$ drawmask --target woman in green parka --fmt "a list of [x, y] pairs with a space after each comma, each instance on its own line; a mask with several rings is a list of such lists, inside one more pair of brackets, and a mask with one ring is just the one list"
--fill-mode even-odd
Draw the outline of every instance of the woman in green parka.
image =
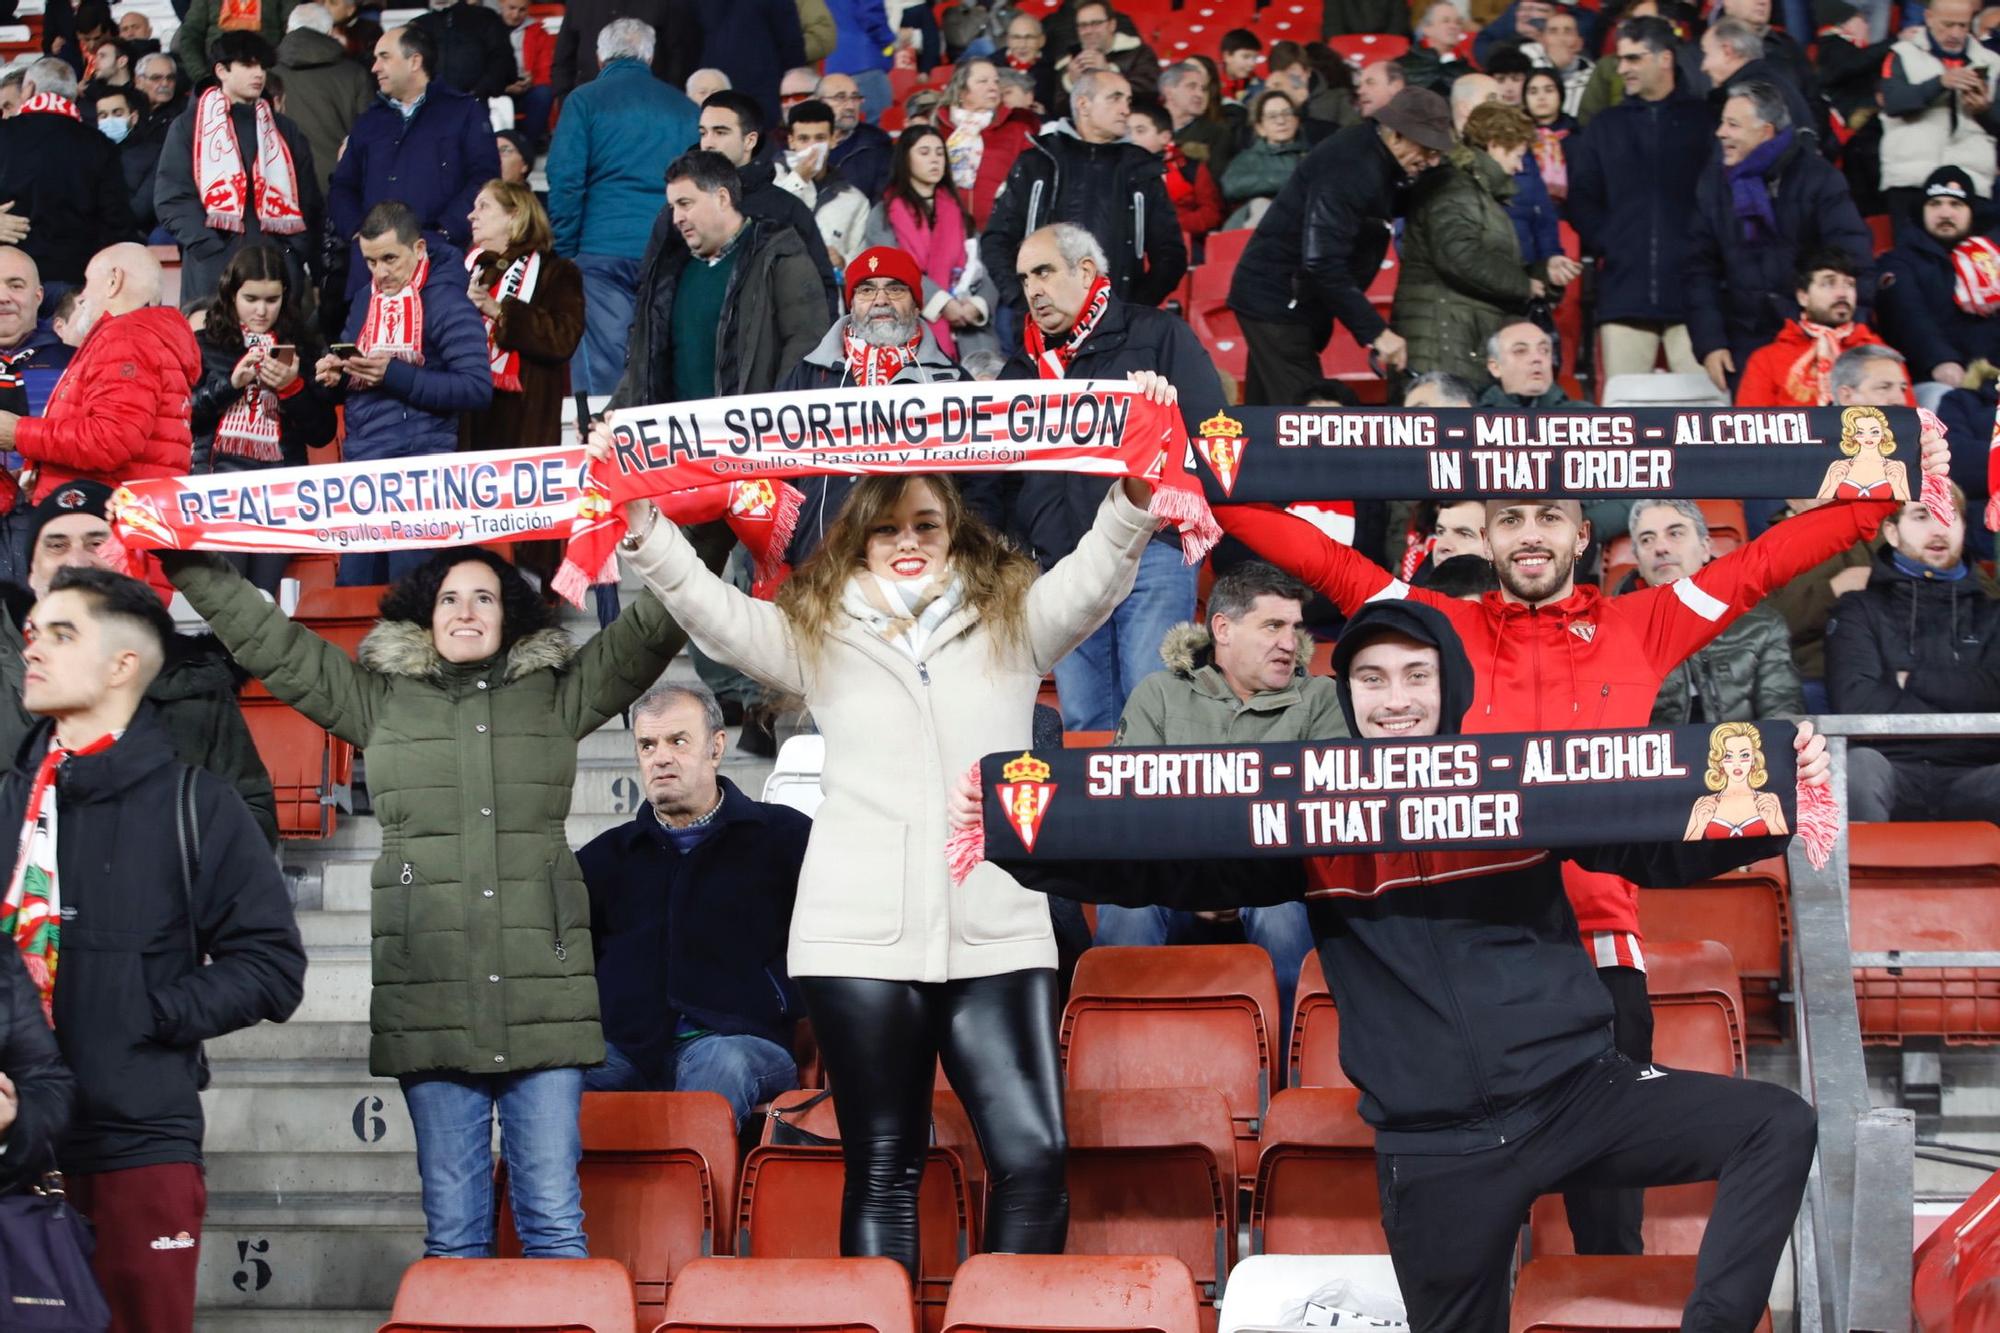
[[1493, 382], [1486, 366], [1486, 343], [1503, 325], [1527, 314], [1529, 300], [1546, 292], [1542, 266], [1526, 266], [1506, 203], [1516, 189], [1513, 178], [1536, 139], [1534, 123], [1519, 108], [1496, 102], [1474, 107], [1448, 160], [1419, 178], [1414, 188], [1401, 249], [1401, 269], [1389, 323], [1408, 343], [1407, 377], [1440, 370], [1463, 378], [1479, 390]]
[[1250, 103], [1250, 124], [1256, 140], [1232, 158], [1219, 183], [1226, 203], [1233, 211], [1227, 226], [1254, 225], [1254, 220], [1241, 220], [1244, 205], [1274, 197], [1285, 185], [1310, 149], [1303, 132], [1303, 114], [1287, 93], [1273, 89], [1262, 92]]
[[643, 592], [608, 629], [577, 650], [515, 568], [487, 550], [467, 548], [440, 553], [389, 590], [356, 659], [285, 616], [232, 568], [214, 557], [162, 553], [174, 582], [240, 663], [286, 703], [366, 753], [368, 783], [384, 841], [372, 878], [371, 1073], [400, 1080], [415, 1133], [430, 1256], [483, 1257], [494, 1252], [491, 1127], [497, 1111], [515, 1224], [530, 1258], [586, 1255], [577, 1172], [583, 1068], [604, 1060], [586, 888], [566, 836], [579, 741], [653, 685], [685, 639], [655, 596]]

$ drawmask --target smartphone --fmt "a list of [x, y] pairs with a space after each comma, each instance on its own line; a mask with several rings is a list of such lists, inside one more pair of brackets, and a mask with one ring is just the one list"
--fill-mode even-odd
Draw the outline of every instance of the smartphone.
[[343, 360], [358, 357], [361, 353], [356, 343], [334, 343], [329, 348], [329, 353], [333, 356]]
[[275, 345], [269, 349], [270, 358], [280, 364], [289, 366], [296, 364], [298, 356], [296, 345]]

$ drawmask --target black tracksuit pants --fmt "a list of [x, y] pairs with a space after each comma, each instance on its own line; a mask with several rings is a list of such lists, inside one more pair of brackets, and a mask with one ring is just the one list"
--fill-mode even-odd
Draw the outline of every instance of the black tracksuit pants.
[[[1644, 1191], [1576, 1189], [1564, 1193], [1567, 1217], [1577, 1255], [1642, 1255]], [[1653, 1019], [1646, 983], [1646, 974], [1636, 968], [1600, 967], [1597, 974], [1612, 998], [1614, 1008], [1613, 1043], [1616, 1050], [1639, 1065], [1651, 1064], [1653, 1056]]]
[[1816, 1114], [1801, 1098], [1773, 1084], [1641, 1065], [1611, 1051], [1583, 1069], [1563, 1106], [1525, 1137], [1485, 1151], [1455, 1155], [1377, 1152], [1382, 1218], [1413, 1333], [1503, 1333], [1509, 1328], [1509, 1265], [1522, 1222], [1536, 1197], [1576, 1186], [1631, 1189], [1715, 1179], [1719, 1189], [1697, 1262], [1696, 1286], [1683, 1313], [1683, 1333], [1750, 1333], [1764, 1312], [1778, 1262], [1797, 1213], [1816, 1144]]

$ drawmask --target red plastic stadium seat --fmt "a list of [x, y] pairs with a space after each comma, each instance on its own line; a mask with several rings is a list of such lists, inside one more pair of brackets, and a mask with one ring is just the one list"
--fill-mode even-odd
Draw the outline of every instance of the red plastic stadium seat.
[[1063, 1018], [1061, 1044], [1068, 1087], [1085, 1089], [1214, 1087], [1227, 1098], [1237, 1134], [1237, 1174], [1248, 1177], [1255, 1169], [1259, 1118], [1279, 1080], [1277, 987], [1269, 954], [1255, 945], [1226, 945], [1091, 948], [1081, 956]]
[[1787, 942], [1789, 938], [1789, 874], [1784, 858], [1775, 856], [1687, 889], [1638, 889], [1640, 922], [1648, 950], [1662, 941], [1712, 939], [1727, 945], [1737, 966], [1744, 1004], [1745, 1036], [1750, 1039], [1779, 1040], [1786, 1034], [1779, 1013], [1779, 997], [1787, 970]]
[[1654, 1063], [1726, 1076], [1743, 1074], [1745, 1065], [1741, 994], [1735, 964], [1726, 947], [1714, 941], [1658, 941], [1646, 945], [1647, 985], [1654, 1017]]
[[1289, 1057], [1289, 1087], [1347, 1088], [1353, 1086], [1339, 1064], [1339, 1017], [1322, 970], [1317, 950], [1311, 950], [1302, 963], [1295, 994]]
[[1211, 232], [1206, 242], [1204, 262], [1191, 270], [1187, 282], [1186, 310], [1189, 321], [1220, 369], [1241, 383], [1247, 370], [1247, 344], [1234, 313], [1227, 307], [1227, 297], [1235, 268], [1255, 229], [1248, 228]]
[[700, 1259], [687, 1265], [668, 1300], [665, 1319], [653, 1333], [860, 1333], [915, 1333], [916, 1325], [908, 1276], [897, 1262], [883, 1258], [838, 1258], [830, 1259]]
[[[838, 1146], [779, 1146], [767, 1142], [752, 1150], [743, 1165], [735, 1251], [742, 1258], [835, 1258], [840, 1256], [839, 1234], [844, 1165]], [[917, 1299], [929, 1327], [936, 1327], [955, 1272], [974, 1246], [980, 1200], [971, 1186], [967, 1164], [971, 1134], [953, 1093], [933, 1093], [933, 1124], [956, 1124], [951, 1136], [964, 1138], [957, 1146], [933, 1145], [928, 1153], [919, 1196], [921, 1275]], [[787, 1120], [805, 1131], [837, 1142], [839, 1132], [831, 1097]], [[783, 1112], [816, 1094], [798, 1090], [776, 1098], [772, 1109]]]
[[946, 1311], [944, 1333], [1039, 1333], [1061, 1329], [1072, 1333], [1200, 1333], [1199, 1304], [1192, 1275], [1180, 1260], [1162, 1256], [1139, 1257], [978, 1255], [963, 1265]]
[[[1694, 1285], [1695, 1260], [1688, 1256], [1637, 1256], [1538, 1257], [1522, 1267], [1516, 1281], [1510, 1325], [1511, 1333], [1592, 1333], [1599, 1330], [1679, 1330], [1683, 1306]], [[1767, 1333], [1770, 1323], [1768, 1309], [1757, 1327]]]
[[[1695, 1255], [1715, 1201], [1715, 1182], [1698, 1182], [1646, 1189], [1642, 1233], [1646, 1255]], [[1530, 1242], [1532, 1256], [1575, 1255], [1575, 1247], [1562, 1197], [1547, 1194], [1536, 1201], [1530, 1212]]]
[[1084, 731], [1065, 731], [1063, 735], [1063, 744], [1065, 749], [1090, 749], [1108, 747], [1113, 743], [1116, 734], [1115, 730], [1088, 730]]
[[[729, 1251], [734, 1215], [738, 1150], [734, 1114], [727, 1100], [710, 1091], [659, 1093], [585, 1093], [579, 1119], [584, 1154], [578, 1172], [592, 1253], [621, 1262], [632, 1275], [641, 1320], [648, 1325], [661, 1315], [678, 1274], [686, 1263]], [[500, 1201], [499, 1246], [502, 1256], [519, 1256], [520, 1246], [505, 1185], [504, 1163], [496, 1173]]]
[[1373, 1132], [1356, 1111], [1360, 1092], [1351, 1088], [1292, 1088], [1279, 1093], [1272, 1101], [1264, 1123], [1261, 1155], [1252, 1199], [1250, 1244], [1253, 1252], [1277, 1254], [1381, 1254], [1389, 1251], [1380, 1219]]
[[1390, 34], [1347, 34], [1328, 37], [1326, 41], [1347, 63], [1357, 71], [1368, 64], [1387, 59], [1396, 59], [1408, 51], [1410, 43], [1408, 38]]
[[1887, 215], [1873, 215], [1864, 219], [1868, 225], [1872, 236], [1875, 255], [1879, 257], [1894, 248], [1894, 219]]
[[[2000, 1240], [2000, 1184], [2000, 1172], [1989, 1178], [1917, 1247], [1914, 1257], [1913, 1326], [1921, 1330], [1942, 1330], [1954, 1328], [1954, 1308], [1968, 1285], [1991, 1277], [1995, 1270], [1990, 1247]], [[1997, 1326], [1967, 1322], [1957, 1327], [1980, 1328]]]
[[612, 1259], [423, 1259], [407, 1268], [401, 1280], [389, 1322], [381, 1326], [381, 1333], [471, 1333], [478, 1330], [514, 1330], [518, 1333], [636, 1333], [632, 1282], [623, 1267]]
[[272, 781], [279, 835], [288, 839], [311, 839], [329, 837], [338, 825], [338, 796], [351, 785], [354, 748], [267, 693], [253, 694], [246, 690], [239, 700], [244, 720]]
[[1720, 557], [1747, 541], [1747, 522], [1742, 501], [1730, 499], [1697, 501], [1708, 527], [1714, 554]]
[[[1854, 824], [1850, 842], [1850, 926], [1852, 947], [1857, 951], [1994, 949], [2000, 940], [2000, 829], [1985, 821], [1954, 823]], [[1856, 969], [1856, 984], [1863, 1041], [1894, 1044], [1909, 1036], [1942, 1037], [1947, 1044], [2000, 1042], [2000, 969], [1941, 969], [1916, 967]]]
[[1069, 1143], [1067, 1177], [1071, 1207], [1066, 1252], [1073, 1255], [1168, 1254], [1184, 1261], [1211, 1306], [1220, 1300], [1227, 1272], [1234, 1260], [1237, 1183], [1233, 1137], [1227, 1107], [1219, 1093], [1204, 1087], [1067, 1092], [1065, 1104]]

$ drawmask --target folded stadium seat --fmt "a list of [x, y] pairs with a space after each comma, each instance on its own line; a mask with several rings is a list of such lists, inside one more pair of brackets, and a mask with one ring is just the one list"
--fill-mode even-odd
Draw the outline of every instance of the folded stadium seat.
[[944, 1333], [1009, 1333], [1014, 1330], [1062, 1330], [1066, 1333], [1200, 1333], [1200, 1307], [1193, 1276], [1183, 1262], [1169, 1256], [1064, 1256], [978, 1255], [963, 1265], [945, 1313]]
[[1787, 1037], [1779, 1000], [1788, 968], [1789, 914], [1789, 878], [1785, 859], [1774, 856], [1690, 888], [1638, 890], [1640, 922], [1649, 948], [1659, 941], [1712, 939], [1727, 945], [1734, 958], [1742, 991], [1745, 1039], [1775, 1041]]
[[[744, 1162], [737, 1219], [736, 1252], [739, 1257], [776, 1258], [840, 1258], [839, 1232], [844, 1171], [832, 1098], [785, 1117], [802, 1130], [833, 1142], [826, 1145], [797, 1146], [770, 1144], [771, 1123], [765, 1125], [766, 1142], [751, 1150]], [[919, 1195], [920, 1259], [918, 1306], [928, 1328], [937, 1328], [954, 1274], [971, 1250], [974, 1233], [974, 1200], [959, 1149], [934, 1146], [928, 1152]], [[773, 1102], [773, 1112], [784, 1113], [817, 1095], [803, 1090], [782, 1095]]]
[[[968, 1222], [967, 1250], [978, 1249], [987, 1171], [968, 1112], [950, 1086], [940, 1061], [934, 1075], [931, 1145], [933, 1153], [956, 1157], [958, 1176], [964, 1180], [963, 1210]], [[840, 1140], [840, 1131], [833, 1097], [812, 1104], [814, 1089], [782, 1093], [770, 1104], [791, 1125], [836, 1145]], [[768, 1117], [763, 1124], [759, 1141], [771, 1144], [776, 1131]], [[953, 1215], [940, 1207], [939, 1218], [947, 1218]]]
[[1388, 1249], [1380, 1218], [1373, 1131], [1358, 1115], [1359, 1091], [1352, 1088], [1294, 1088], [1278, 1093], [1267, 1115], [1251, 1204], [1250, 1247], [1257, 1254], [1384, 1254]]
[[[1954, 1327], [1954, 1309], [1965, 1286], [1997, 1271], [1985, 1254], [2000, 1238], [2000, 1172], [1993, 1174], [1914, 1250], [1913, 1327], [1922, 1330], [1942, 1330]], [[1966, 1324], [1960, 1327], [2000, 1327], [2000, 1324]]]
[[316, 592], [334, 587], [338, 560], [337, 555], [317, 553], [303, 553], [292, 556], [284, 576], [298, 581], [301, 598], [308, 592]]
[[316, 839], [330, 836], [338, 826], [339, 806], [351, 792], [353, 747], [267, 693], [255, 696], [247, 690], [238, 698], [242, 715], [272, 783], [279, 835], [286, 839]]
[[1401, 57], [1409, 50], [1410, 42], [1407, 37], [1390, 34], [1345, 34], [1325, 38], [1327, 44], [1334, 50], [1357, 72], [1369, 63]]
[[1728, 406], [1730, 402], [1727, 393], [1717, 388], [1704, 372], [1679, 373], [1655, 372], [1614, 376], [1602, 385], [1601, 403], [1607, 407], [1689, 407]]
[[1735, 963], [1726, 946], [1714, 941], [1649, 941], [1646, 946], [1647, 986], [1654, 1019], [1654, 1064], [1728, 1076], [1742, 1076], [1746, 1066], [1740, 987]]
[[1747, 522], [1742, 501], [1734, 499], [1697, 501], [1708, 527], [1715, 556], [1721, 556], [1743, 544], [1747, 539]]
[[[1353, 1255], [1264, 1254], [1246, 1257], [1231, 1271], [1228, 1294], [1221, 1308], [1218, 1333], [1255, 1333], [1297, 1326], [1294, 1316], [1308, 1300], [1337, 1281], [1348, 1284], [1351, 1299], [1343, 1305], [1364, 1318], [1388, 1319], [1401, 1304], [1400, 1289], [1391, 1258], [1385, 1254]], [[1346, 1329], [1350, 1321], [1342, 1321], [1337, 1326]]]
[[1189, 272], [1187, 319], [1219, 369], [1241, 384], [1247, 371], [1247, 345], [1235, 314], [1226, 303], [1234, 270], [1254, 230], [1247, 227], [1210, 233], [1206, 244], [1204, 262]]
[[825, 758], [825, 739], [817, 734], [801, 734], [787, 738], [783, 743], [763, 787], [761, 799], [766, 802], [788, 806], [810, 816], [815, 814], [823, 799], [820, 780]]
[[1302, 963], [1296, 990], [1288, 1061], [1289, 1073], [1287, 1087], [1347, 1088], [1353, 1086], [1339, 1063], [1339, 1019], [1316, 949], [1308, 952]]
[[[584, 1153], [578, 1171], [591, 1251], [597, 1257], [615, 1259], [630, 1272], [642, 1326], [648, 1327], [661, 1316], [679, 1271], [691, 1261], [729, 1252], [734, 1216], [738, 1149], [734, 1114], [727, 1100], [712, 1092], [585, 1093], [579, 1118]], [[505, 1165], [496, 1167], [499, 1254], [515, 1258], [521, 1253], [507, 1192]]]
[[1615, 595], [1618, 590], [1624, 586], [1627, 576], [1635, 572], [1637, 567], [1636, 556], [1632, 537], [1628, 533], [1616, 536], [1603, 548], [1601, 586], [1607, 593]]
[[[1681, 1328], [1682, 1309], [1694, 1285], [1695, 1259], [1689, 1256], [1557, 1256], [1534, 1259], [1520, 1269], [1516, 1280], [1510, 1324], [1511, 1333], [1596, 1333], [1601, 1330], [1654, 1330], [1665, 1333]], [[1770, 1333], [1769, 1309], [1757, 1325], [1758, 1333]]]
[[1073, 1089], [1064, 1096], [1069, 1142], [1067, 1177], [1070, 1199], [1070, 1219], [1065, 1253], [1073, 1255], [1168, 1254], [1184, 1261], [1204, 1295], [1203, 1327], [1211, 1328], [1235, 1252], [1235, 1210], [1238, 1180], [1234, 1167], [1234, 1139], [1225, 1102], [1214, 1089], [1191, 1087], [1094, 1091]]
[[423, 1259], [410, 1266], [401, 1278], [390, 1319], [378, 1333], [474, 1333], [478, 1330], [509, 1330], [513, 1333], [636, 1333], [632, 1280], [624, 1268], [613, 1259]]
[[1268, 42], [1287, 39], [1303, 42], [1317, 40], [1321, 29], [1323, 6], [1320, 0], [1276, 0], [1262, 11], [1258, 26]]
[[1237, 1133], [1237, 1175], [1247, 1177], [1255, 1172], [1259, 1119], [1279, 1079], [1277, 991], [1270, 955], [1256, 945], [1095, 947], [1081, 955], [1060, 1032], [1068, 1088], [1094, 1089], [1214, 1087], [1226, 1097]]
[[[1646, 1255], [1696, 1255], [1714, 1204], [1716, 1185], [1711, 1181], [1646, 1189], [1642, 1233]], [[1554, 1194], [1541, 1196], [1530, 1209], [1528, 1257], [1575, 1255], [1575, 1247], [1562, 1197]]]
[[[2000, 939], [2000, 829], [1985, 821], [1854, 824], [1850, 830], [1850, 945], [1857, 953], [1903, 950], [1991, 950]], [[1906, 1037], [1941, 1037], [1948, 1045], [2000, 1041], [2000, 969], [1856, 968], [1856, 987], [1864, 1042], [1898, 1044]]]
[[1894, 219], [1887, 215], [1872, 215], [1864, 219], [1869, 228], [1873, 242], [1875, 256], [1880, 257], [1895, 247]]
[[837, 1258], [829, 1259], [699, 1259], [687, 1265], [668, 1300], [664, 1319], [653, 1333], [913, 1333], [916, 1323], [909, 1281], [901, 1265], [887, 1258]]
[[1063, 735], [1063, 744], [1065, 749], [1088, 749], [1108, 747], [1112, 744], [1116, 735], [1116, 730], [1087, 730], [1083, 731], [1065, 731]]

